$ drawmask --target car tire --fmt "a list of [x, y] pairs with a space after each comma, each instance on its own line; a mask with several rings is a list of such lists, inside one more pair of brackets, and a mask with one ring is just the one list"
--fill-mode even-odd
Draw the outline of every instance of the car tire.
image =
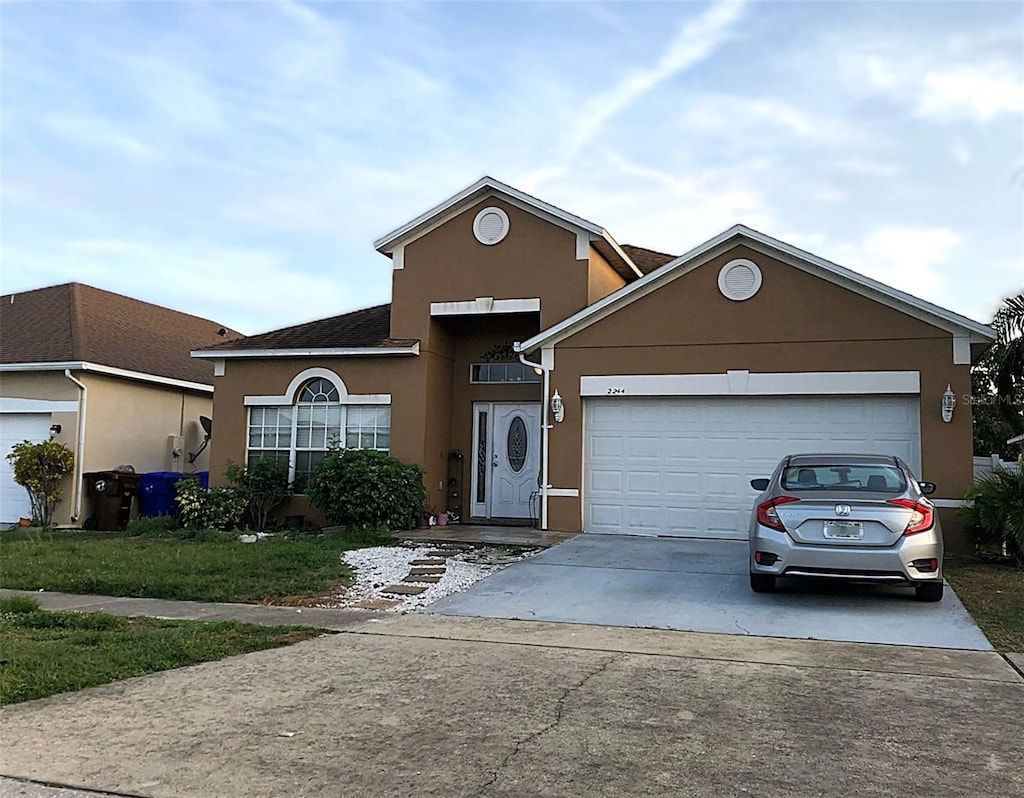
[[916, 585], [915, 588], [915, 597], [917, 601], [932, 602], [937, 602], [941, 601], [943, 594], [943, 583], [940, 581]]
[[750, 586], [752, 591], [759, 593], [771, 593], [775, 591], [776, 587], [776, 578], [774, 575], [766, 574], [750, 573]]

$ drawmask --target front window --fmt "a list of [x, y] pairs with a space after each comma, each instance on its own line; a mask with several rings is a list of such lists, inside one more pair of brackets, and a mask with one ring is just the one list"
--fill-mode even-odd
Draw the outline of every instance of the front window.
[[481, 363], [472, 365], [470, 379], [471, 383], [501, 383], [516, 382], [537, 383], [541, 382], [541, 376], [537, 374], [533, 367], [527, 366], [521, 362], [501, 362], [497, 363]]
[[906, 491], [907, 484], [902, 470], [894, 466], [880, 465], [846, 465], [834, 464], [811, 464], [788, 466], [783, 473], [781, 483], [783, 488], [790, 491], [811, 491], [816, 490], [866, 492], [875, 492], [897, 494]]
[[312, 470], [332, 448], [370, 448], [385, 452], [390, 449], [390, 407], [374, 405], [347, 405], [341, 403], [337, 388], [328, 380], [317, 378], [308, 382], [298, 391], [296, 405], [289, 406], [251, 407], [249, 413], [247, 462], [251, 465], [261, 457], [278, 458], [288, 463], [290, 476], [296, 491], [301, 493]]

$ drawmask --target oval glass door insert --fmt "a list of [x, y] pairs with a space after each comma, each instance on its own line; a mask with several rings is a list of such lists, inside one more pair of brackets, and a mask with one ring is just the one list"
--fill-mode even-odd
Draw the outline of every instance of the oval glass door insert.
[[528, 448], [528, 440], [527, 429], [522, 417], [517, 416], [511, 422], [508, 429], [507, 442], [507, 454], [510, 467], [515, 474], [521, 472], [525, 466]]

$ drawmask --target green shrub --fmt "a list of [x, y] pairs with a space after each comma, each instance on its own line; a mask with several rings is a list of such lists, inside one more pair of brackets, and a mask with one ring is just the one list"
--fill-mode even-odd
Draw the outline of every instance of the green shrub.
[[74, 469], [74, 456], [71, 450], [63, 444], [50, 440], [35, 443], [26, 440], [13, 446], [6, 458], [11, 463], [15, 483], [24, 486], [29, 493], [33, 526], [47, 527], [51, 526], [53, 514], [62, 497], [61, 484], [63, 478]]
[[25, 614], [37, 611], [39, 608], [38, 602], [31, 597], [19, 595], [14, 595], [0, 598], [0, 614], [4, 613], [17, 614]]
[[978, 546], [993, 545], [1002, 545], [1006, 540], [1019, 560], [1024, 549], [1024, 470], [1012, 471], [997, 467], [973, 484], [966, 493], [966, 498], [973, 503], [957, 510], [965, 522], [965, 536]]
[[145, 536], [150, 537], [160, 537], [180, 528], [177, 519], [168, 515], [148, 516], [140, 516], [131, 521], [127, 526], [126, 533], [133, 537]]
[[189, 530], [197, 530], [211, 528], [227, 530], [237, 529], [247, 505], [247, 499], [238, 489], [231, 487], [216, 487], [205, 491], [197, 478], [191, 476], [180, 479], [176, 484], [176, 498], [179, 509], [179, 521], [182, 527]]
[[246, 497], [249, 517], [255, 529], [262, 530], [267, 528], [270, 514], [280, 503], [292, 493], [288, 480], [288, 463], [278, 458], [260, 457], [247, 468], [231, 462], [226, 467], [224, 474], [229, 483]]
[[423, 483], [423, 469], [417, 465], [404, 463], [384, 453], [373, 450], [336, 450], [329, 453], [315, 468], [309, 478], [306, 494], [313, 505], [333, 524], [339, 524], [347, 527], [376, 529], [383, 526], [389, 530], [410, 528], [415, 516], [421, 512], [426, 495]]

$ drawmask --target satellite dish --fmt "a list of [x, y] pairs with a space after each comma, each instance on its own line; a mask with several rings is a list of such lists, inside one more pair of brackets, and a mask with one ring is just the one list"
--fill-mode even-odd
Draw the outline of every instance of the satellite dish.
[[208, 417], [200, 415], [199, 422], [205, 434], [202, 444], [195, 453], [189, 452], [189, 465], [193, 464], [200, 455], [207, 447], [212, 436], [212, 419]]

